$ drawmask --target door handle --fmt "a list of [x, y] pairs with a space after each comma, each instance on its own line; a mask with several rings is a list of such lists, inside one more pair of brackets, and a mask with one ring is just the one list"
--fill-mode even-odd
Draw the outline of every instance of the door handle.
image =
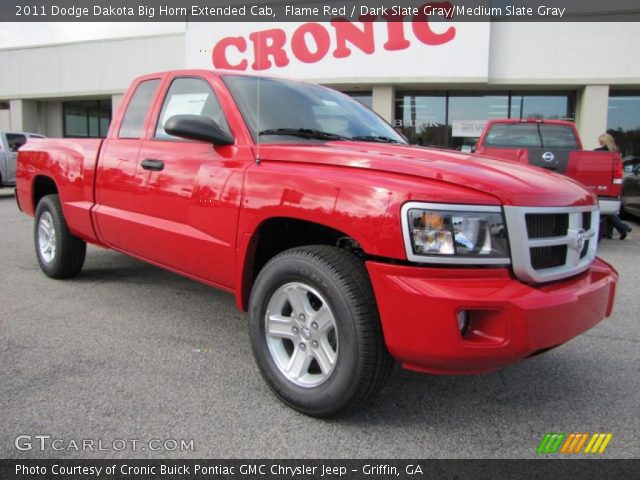
[[146, 170], [153, 171], [160, 171], [164, 169], [164, 162], [160, 160], [152, 159], [144, 159], [141, 163], [142, 168]]

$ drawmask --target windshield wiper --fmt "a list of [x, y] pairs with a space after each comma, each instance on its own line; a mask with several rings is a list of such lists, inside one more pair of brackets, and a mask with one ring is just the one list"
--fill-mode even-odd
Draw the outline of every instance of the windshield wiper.
[[389, 143], [402, 144], [404, 143], [390, 137], [384, 136], [370, 136], [362, 135], [360, 136], [356, 136], [348, 138], [351, 140], [370, 142]]
[[283, 135], [296, 136], [306, 138], [311, 138], [327, 140], [346, 140], [347, 138], [340, 135], [313, 129], [297, 128], [280, 128], [276, 129], [270, 129], [259, 131], [259, 136], [270, 135]]

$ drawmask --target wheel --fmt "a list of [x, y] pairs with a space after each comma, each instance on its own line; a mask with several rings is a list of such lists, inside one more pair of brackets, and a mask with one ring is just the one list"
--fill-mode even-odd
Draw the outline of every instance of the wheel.
[[71, 234], [64, 218], [58, 195], [47, 195], [40, 200], [36, 209], [34, 232], [35, 249], [40, 267], [47, 276], [54, 278], [70, 278], [76, 276], [81, 270], [84, 263], [86, 252], [86, 243], [81, 239]]
[[386, 348], [372, 288], [364, 264], [354, 255], [344, 250], [326, 246], [307, 246], [288, 250], [271, 259], [260, 272], [253, 286], [249, 307], [251, 344], [256, 361], [263, 377], [275, 394], [288, 405], [306, 414], [321, 417], [331, 416], [357, 407], [382, 387], [394, 363]]

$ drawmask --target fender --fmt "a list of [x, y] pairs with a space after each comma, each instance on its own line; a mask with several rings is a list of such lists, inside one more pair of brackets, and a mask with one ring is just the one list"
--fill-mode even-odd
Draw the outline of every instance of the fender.
[[401, 261], [405, 259], [400, 213], [403, 203], [416, 198], [431, 198], [446, 203], [495, 204], [496, 198], [464, 186], [406, 175], [348, 167], [323, 165], [310, 163], [306, 164], [284, 161], [264, 161], [247, 169], [236, 242], [236, 301], [239, 308], [244, 309], [252, 279], [250, 274], [257, 233], [265, 222], [274, 218], [300, 220], [320, 225], [340, 232], [356, 241], [367, 255]]
[[[17, 171], [19, 201], [25, 212], [34, 216], [36, 206], [35, 201], [38, 196], [36, 188], [38, 178], [48, 178], [55, 184], [69, 229], [73, 234], [93, 243], [97, 243], [90, 214], [91, 209], [94, 204], [94, 183], [95, 167], [102, 140], [41, 139], [28, 142], [19, 152]], [[27, 190], [22, 189], [21, 185], [28, 185]]]

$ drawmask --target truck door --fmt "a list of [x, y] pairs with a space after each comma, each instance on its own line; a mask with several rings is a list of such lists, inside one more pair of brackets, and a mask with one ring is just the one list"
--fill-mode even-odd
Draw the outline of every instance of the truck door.
[[122, 116], [112, 127], [108, 138], [104, 141], [96, 171], [96, 206], [93, 211], [98, 235], [104, 243], [114, 248], [128, 252], [131, 247], [131, 225], [135, 220], [133, 216], [133, 203], [134, 191], [139, 187], [135, 173], [139, 151], [146, 128], [149, 114], [161, 81], [160, 77], [143, 80], [131, 87], [133, 92], [129, 97], [124, 99], [126, 107]]
[[640, 164], [634, 166], [632, 173], [628, 174], [624, 179], [624, 183], [622, 193], [622, 199], [624, 207], [632, 211], [633, 214], [637, 216], [640, 211]]
[[157, 114], [157, 120], [149, 129], [138, 156], [137, 182], [140, 186], [133, 199], [136, 221], [132, 235], [133, 253], [150, 261], [180, 272], [209, 281], [223, 287], [233, 288], [236, 232], [245, 170], [255, 160], [249, 145], [214, 146], [209, 143], [172, 137], [164, 131], [164, 124], [172, 115], [183, 114], [203, 115], [212, 119], [228, 133], [233, 133], [215, 89], [223, 88], [221, 84], [213, 84], [203, 78], [182, 76], [169, 79], [165, 84], [166, 94]]

